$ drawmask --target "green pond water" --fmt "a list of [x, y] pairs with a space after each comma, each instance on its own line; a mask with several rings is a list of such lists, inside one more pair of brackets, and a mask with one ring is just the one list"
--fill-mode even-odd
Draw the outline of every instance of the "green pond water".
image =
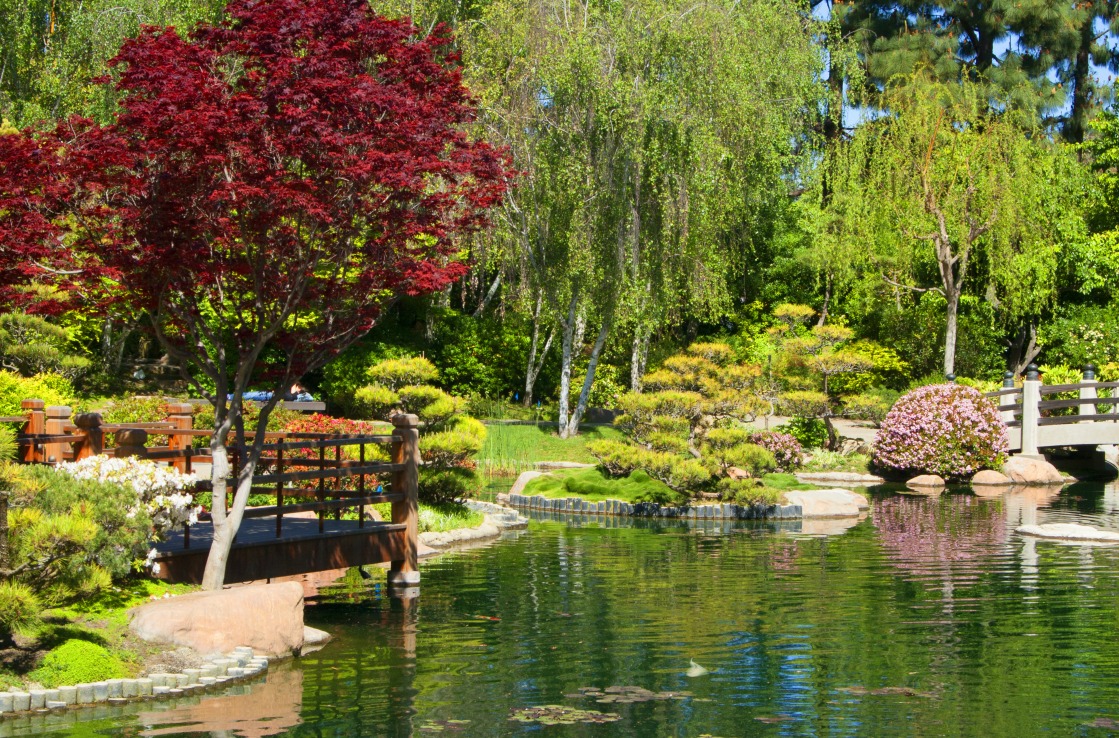
[[[1119, 486], [1074, 485], [1055, 495], [1028, 489], [985, 498], [965, 492], [926, 497], [875, 492], [869, 517], [845, 530], [837, 524], [808, 536], [798, 526], [653, 523], [604, 519], [535, 520], [529, 529], [484, 547], [445, 555], [424, 563], [419, 598], [398, 600], [373, 583], [335, 587], [307, 609], [307, 621], [336, 635], [326, 649], [270, 671], [267, 680], [218, 697], [159, 706], [149, 703], [106, 713], [0, 723], [1, 735], [428, 736], [1089, 736], [1119, 734], [1119, 547], [1063, 545], [1021, 537], [1013, 529], [1025, 522], [1079, 522], [1119, 531]], [[708, 672], [689, 677], [693, 662]], [[564, 711], [524, 710], [559, 705]]]

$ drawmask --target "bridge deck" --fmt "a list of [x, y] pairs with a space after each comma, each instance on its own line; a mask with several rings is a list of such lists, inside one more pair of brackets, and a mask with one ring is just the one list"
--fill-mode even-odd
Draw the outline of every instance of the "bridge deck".
[[[320, 533], [317, 519], [284, 517], [282, 537], [275, 537], [275, 518], [247, 519], [243, 521], [230, 554], [226, 578], [227, 583], [258, 580], [404, 559], [406, 544], [406, 525], [367, 521], [362, 529], [356, 520], [324, 520], [324, 531]], [[167, 541], [155, 544], [160, 579], [175, 582], [200, 583], [213, 535], [212, 523], [204, 522], [191, 526], [190, 545], [187, 549], [181, 530], [171, 534]]]

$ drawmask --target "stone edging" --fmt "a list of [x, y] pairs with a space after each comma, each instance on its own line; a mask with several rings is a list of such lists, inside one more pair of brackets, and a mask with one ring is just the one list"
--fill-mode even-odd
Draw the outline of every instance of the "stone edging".
[[539, 495], [530, 496], [514, 493], [499, 495], [497, 499], [515, 508], [562, 513], [570, 512], [617, 516], [674, 518], [691, 519], [802, 519], [802, 509], [800, 505], [743, 506], [730, 503], [721, 503], [675, 507], [646, 502], [640, 503], [629, 503], [618, 500], [590, 502], [581, 498], [549, 498]]
[[117, 679], [46, 689], [0, 692], [0, 717], [37, 712], [41, 713], [108, 704], [116, 705], [140, 701], [173, 698], [209, 691], [256, 676], [266, 671], [269, 663], [267, 658], [255, 655], [250, 647], [237, 647], [225, 658], [214, 659], [194, 669], [184, 669], [182, 673], [153, 673], [145, 677], [130, 679]]
[[424, 545], [437, 548], [499, 537], [504, 530], [526, 528], [528, 521], [513, 510], [497, 505], [480, 501], [468, 500], [465, 505], [473, 510], [484, 513], [485, 517], [482, 524], [473, 528], [462, 528], [440, 532], [431, 531], [419, 534], [418, 541]]

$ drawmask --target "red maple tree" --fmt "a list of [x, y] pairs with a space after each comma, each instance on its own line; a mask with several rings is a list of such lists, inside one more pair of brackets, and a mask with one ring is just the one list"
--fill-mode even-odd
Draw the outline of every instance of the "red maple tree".
[[87, 288], [96, 279], [104, 297], [146, 313], [164, 349], [180, 364], [187, 379], [215, 405], [213, 543], [203, 586], [221, 587], [229, 548], [240, 523], [264, 436], [258, 432], [240, 468], [233, 506], [226, 511], [227, 440], [246, 441], [240, 417], [243, 392], [260, 379], [261, 358], [268, 351], [273, 400], [260, 411], [258, 431], [284, 390], [365, 334], [395, 298], [437, 291], [462, 275], [460, 236], [485, 224], [486, 211], [503, 197], [510, 170], [505, 155], [467, 133], [475, 112], [444, 30], [424, 37], [410, 22], [379, 18], [364, 0], [232, 0], [220, 25], [200, 25], [184, 39], [171, 28], [146, 28], [112, 59], [120, 109], [110, 126], [74, 118], [40, 140], [40, 149], [53, 152], [52, 175], [64, 185], [69, 210], [67, 252], [82, 271], [55, 280]]

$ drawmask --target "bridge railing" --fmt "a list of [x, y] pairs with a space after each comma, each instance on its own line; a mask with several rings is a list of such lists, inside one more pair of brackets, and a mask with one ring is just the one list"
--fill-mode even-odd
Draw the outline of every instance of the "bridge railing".
[[[391, 433], [351, 435], [303, 432], [267, 432], [252, 482], [251, 494], [270, 497], [270, 504], [246, 508], [244, 518], [275, 518], [275, 537], [282, 537], [285, 515], [315, 513], [321, 535], [329, 515], [338, 521], [346, 510], [356, 511], [358, 529], [366, 527], [366, 506], [391, 502], [391, 525], [405, 529], [405, 559], [393, 562], [393, 575], [406, 584], [415, 578], [418, 525], [418, 468], [421, 462], [418, 440], [418, 419], [413, 415], [394, 416]], [[167, 421], [118, 425], [106, 424], [99, 413], [73, 414], [67, 406], [47, 406], [40, 400], [24, 400], [22, 416], [0, 418], [0, 422], [18, 423], [17, 443], [19, 460], [25, 463], [52, 464], [104, 454], [120, 458], [134, 456], [170, 465], [185, 473], [207, 470], [213, 460], [209, 448], [195, 448], [194, 438], [210, 438], [214, 431], [193, 428], [193, 407], [189, 404], [169, 404]], [[231, 471], [226, 480], [228, 506], [236, 488], [241, 466], [251, 447], [232, 444], [227, 446]], [[195, 484], [195, 494], [213, 492], [213, 481], [207, 473]], [[166, 437], [166, 445], [148, 446], [151, 436]], [[183, 526], [184, 547], [190, 548], [190, 528]], [[251, 443], [256, 434], [246, 431], [246, 442]], [[113, 437], [112, 447], [107, 447], [106, 437]]]
[[[1001, 415], [1011, 432], [1011, 449], [1026, 455], [1039, 455], [1040, 448], [1067, 445], [1089, 445], [1113, 443], [1110, 432], [1105, 436], [1086, 424], [1105, 423], [1114, 424], [1119, 418], [1115, 405], [1119, 405], [1119, 382], [1097, 382], [1093, 365], [1084, 367], [1082, 381], [1074, 384], [1044, 385], [1039, 368], [1032, 363], [1027, 368], [1021, 387], [1016, 386], [1014, 375], [1009, 372], [1004, 376], [1003, 389], [985, 395], [996, 402]], [[1042, 399], [1047, 396], [1077, 394], [1075, 398]], [[1111, 396], [1101, 396], [1101, 390], [1107, 390]], [[1071, 409], [1075, 414], [1064, 414]], [[1099, 441], [1091, 442], [1098, 435]]]

